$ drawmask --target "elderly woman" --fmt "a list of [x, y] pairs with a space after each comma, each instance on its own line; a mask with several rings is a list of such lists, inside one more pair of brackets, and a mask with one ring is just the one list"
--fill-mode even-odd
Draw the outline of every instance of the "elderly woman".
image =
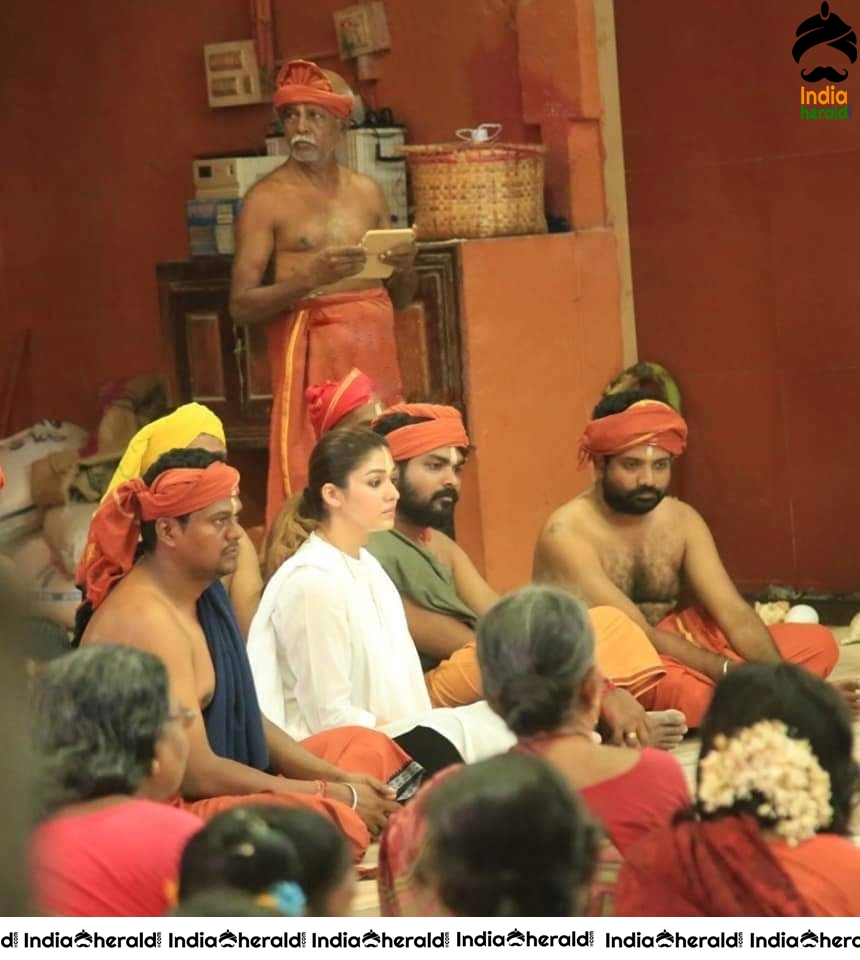
[[169, 698], [166, 671], [160, 659], [134, 648], [107, 645], [88, 648], [53, 662], [41, 673], [34, 692], [33, 722], [42, 820], [32, 839], [31, 864], [36, 902], [45, 913], [67, 916], [161, 916], [166, 910], [177, 879], [181, 853], [188, 839], [203, 826], [198, 818], [163, 802], [179, 789], [189, 748], [184, 727], [189, 713]]
[[[513, 750], [542, 757], [574, 788], [621, 855], [643, 835], [669, 822], [678, 810], [689, 806], [689, 794], [683, 771], [674, 757], [663, 751], [650, 748], [639, 750], [602, 745], [594, 731], [599, 718], [604, 679], [595, 663], [593, 634], [584, 606], [569, 592], [555, 587], [531, 586], [509, 594], [492, 607], [477, 628], [477, 646], [483, 687], [488, 703], [518, 738]], [[431, 782], [418, 796], [413, 806], [392, 816], [380, 850], [380, 884], [383, 909], [395, 914], [412, 909], [408, 879], [421, 846], [425, 828], [423, 812]]]
[[631, 850], [618, 882], [617, 914], [638, 916], [860, 916], [860, 853], [850, 838], [849, 824], [857, 782], [857, 768], [853, 758], [854, 741], [849, 710], [835, 689], [808, 672], [788, 664], [743, 666], [732, 672], [718, 685], [703, 725], [695, 810], [644, 839]]

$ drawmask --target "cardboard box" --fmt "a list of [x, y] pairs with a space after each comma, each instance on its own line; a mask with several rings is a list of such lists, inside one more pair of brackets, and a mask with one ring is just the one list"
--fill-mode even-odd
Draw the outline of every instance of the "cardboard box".
[[194, 199], [186, 201], [186, 218], [191, 256], [208, 256], [233, 254], [235, 247], [235, 224], [241, 205], [241, 199]]

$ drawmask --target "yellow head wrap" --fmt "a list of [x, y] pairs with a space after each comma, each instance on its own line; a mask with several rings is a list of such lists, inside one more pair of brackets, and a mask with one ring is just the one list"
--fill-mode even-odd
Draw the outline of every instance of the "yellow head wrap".
[[223, 425], [220, 419], [206, 406], [193, 402], [179, 407], [173, 413], [149, 423], [138, 431], [130, 442], [115, 472], [103, 499], [116, 487], [123, 482], [141, 477], [157, 459], [169, 450], [187, 447], [199, 434], [206, 434], [226, 443]]

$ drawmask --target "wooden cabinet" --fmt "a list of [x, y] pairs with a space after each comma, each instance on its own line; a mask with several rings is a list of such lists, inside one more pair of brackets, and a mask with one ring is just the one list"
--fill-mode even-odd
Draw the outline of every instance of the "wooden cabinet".
[[[173, 403], [197, 401], [210, 407], [223, 420], [232, 457], [243, 474], [243, 497], [255, 523], [264, 503], [269, 423], [272, 400], [272, 389], [264, 325], [234, 325], [229, 314], [230, 257], [199, 257], [187, 262], [158, 263], [157, 274], [163, 334], [169, 361], [168, 380]], [[460, 248], [457, 242], [420, 244], [416, 264], [419, 281], [415, 300], [396, 317], [396, 338], [406, 400], [454, 404], [464, 410], [463, 366], [460, 319]]]
[[157, 272], [164, 339], [169, 358], [169, 385], [174, 403], [197, 401], [210, 407], [223, 420], [230, 447], [261, 449], [267, 447], [272, 395], [270, 374], [266, 351], [266, 334], [264, 326], [233, 325], [229, 312], [230, 257], [214, 257], [158, 264]]
[[464, 410], [464, 385], [461, 331], [460, 290], [461, 284], [460, 245], [454, 242], [420, 244], [416, 264], [418, 288], [414, 302], [396, 315], [396, 337], [405, 398], [411, 402], [430, 402], [452, 404]]

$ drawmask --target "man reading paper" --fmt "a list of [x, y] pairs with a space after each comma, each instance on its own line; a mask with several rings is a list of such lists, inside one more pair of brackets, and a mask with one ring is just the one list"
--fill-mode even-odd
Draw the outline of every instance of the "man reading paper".
[[[268, 322], [268, 342], [274, 394], [270, 434], [270, 458], [267, 497], [267, 522], [271, 522], [286, 497], [303, 488], [314, 437], [304, 398], [308, 384], [341, 379], [354, 366], [366, 372], [376, 385], [382, 402], [389, 403], [400, 399], [401, 383], [395, 343], [393, 305], [404, 306], [414, 296], [414, 243], [396, 245], [379, 256], [381, 261], [394, 269], [390, 279], [359, 278], [368, 256], [361, 242], [367, 232], [390, 227], [390, 215], [384, 195], [376, 181], [337, 164], [336, 147], [353, 110], [353, 99], [342, 80], [311, 63], [298, 60], [285, 65], [278, 77], [273, 101], [290, 144], [290, 159], [248, 192], [239, 219], [231, 292], [231, 313], [239, 323]], [[263, 283], [271, 259], [274, 263], [274, 283]]]

